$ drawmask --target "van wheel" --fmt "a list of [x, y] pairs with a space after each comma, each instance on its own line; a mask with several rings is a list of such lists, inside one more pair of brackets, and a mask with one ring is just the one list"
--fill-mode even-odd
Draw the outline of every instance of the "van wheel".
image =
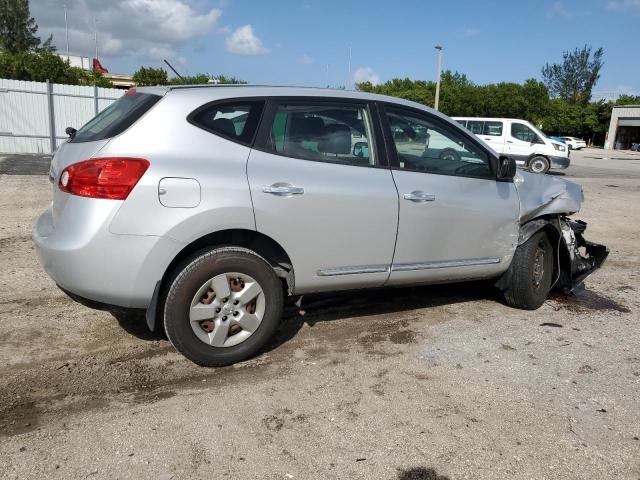
[[203, 366], [224, 366], [248, 359], [260, 351], [274, 334], [280, 322], [283, 305], [283, 287], [271, 266], [261, 257], [249, 250], [237, 247], [226, 247], [199, 252], [189, 258], [176, 269], [167, 294], [164, 307], [164, 325], [168, 338], [178, 351], [196, 364]]
[[540, 307], [546, 299], [550, 290], [552, 282], [554, 259], [554, 251], [545, 231], [540, 231], [517, 248], [510, 268], [511, 280], [504, 293], [505, 299], [508, 305], [521, 309], [534, 310]]
[[534, 173], [547, 173], [550, 168], [549, 162], [547, 158], [543, 156], [534, 156], [529, 162], [529, 166], [530, 170]]

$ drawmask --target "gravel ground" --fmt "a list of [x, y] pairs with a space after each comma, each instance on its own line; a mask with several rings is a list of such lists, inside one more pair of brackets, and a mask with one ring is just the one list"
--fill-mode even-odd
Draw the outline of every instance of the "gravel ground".
[[305, 297], [301, 311], [289, 307], [279, 334], [267, 352], [252, 360], [222, 369], [201, 369], [176, 354], [165, 338], [147, 332], [142, 319], [89, 310], [69, 300], [49, 279], [38, 264], [30, 238], [30, 225], [51, 199], [45, 160], [28, 157], [29, 167], [13, 158], [0, 158], [0, 462], [0, 478], [138, 479], [227, 478], [297, 479], [320, 478], [417, 479], [509, 478], [536, 479], [640, 479], [640, 297], [640, 226], [640, 156], [587, 150], [572, 153], [572, 166], [562, 174], [583, 184], [587, 201], [578, 217], [590, 222], [586, 237], [607, 244], [612, 251], [604, 268], [588, 280], [585, 290], [569, 297], [552, 296], [538, 312], [521, 311], [505, 307], [490, 288], [478, 283]]

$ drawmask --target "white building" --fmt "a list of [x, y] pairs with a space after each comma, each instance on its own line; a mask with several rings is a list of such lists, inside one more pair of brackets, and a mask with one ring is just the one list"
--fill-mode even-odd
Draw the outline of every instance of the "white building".
[[605, 143], [605, 149], [628, 150], [635, 144], [640, 144], [640, 105], [620, 105], [613, 108], [610, 124]]

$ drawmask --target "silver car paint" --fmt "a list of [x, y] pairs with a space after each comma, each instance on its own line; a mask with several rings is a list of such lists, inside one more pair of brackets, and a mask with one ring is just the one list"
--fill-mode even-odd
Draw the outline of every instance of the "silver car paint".
[[[400, 198], [400, 220], [390, 284], [399, 284], [407, 282], [431, 282], [484, 277], [500, 274], [507, 269], [517, 244], [519, 225], [517, 221], [519, 209], [518, 196], [513, 183], [482, 179], [393, 170], [393, 174]], [[433, 196], [433, 201], [419, 202], [404, 199], [405, 194], [417, 191]], [[447, 266], [450, 261], [458, 262], [453, 266]]]
[[513, 182], [517, 189], [520, 201], [520, 210], [519, 223], [523, 224], [532, 219], [543, 215], [556, 214], [563, 214], [570, 215], [580, 210], [582, 198], [582, 188], [579, 184], [553, 176], [536, 174], [518, 170]]
[[[63, 288], [90, 299], [119, 306], [147, 308], [156, 285], [175, 256], [191, 242], [207, 234], [224, 229], [258, 230], [271, 236], [283, 246], [292, 259], [297, 293], [384, 284], [391, 274], [390, 283], [441, 281], [494, 275], [507, 268], [513, 252], [518, 223], [545, 201], [526, 191], [526, 184], [551, 191], [550, 183], [563, 182], [545, 175], [531, 181], [526, 177], [522, 185], [482, 180], [482, 185], [464, 178], [429, 175], [435, 181], [424, 188], [423, 180], [407, 180], [406, 172], [356, 167], [290, 159], [265, 154], [213, 135], [184, 121], [188, 113], [205, 103], [225, 97], [316, 96], [387, 101], [420, 109], [458, 126], [443, 115], [414, 102], [358, 92], [280, 87], [244, 87], [164, 88], [138, 89], [166, 96], [124, 133], [108, 141], [63, 144], [53, 159], [54, 203], [35, 223], [33, 237], [40, 257], [47, 271]], [[67, 195], [55, 186], [63, 167], [81, 160], [116, 155], [148, 158], [151, 165], [126, 201], [99, 200]], [[159, 199], [159, 182], [166, 177], [194, 179], [201, 185], [201, 202], [189, 208], [164, 207]], [[284, 198], [262, 193], [262, 187], [281, 182], [304, 186], [305, 194]], [[436, 193], [436, 201], [427, 205], [410, 205], [401, 194], [419, 187]], [[558, 211], [572, 202], [562, 200], [540, 211]], [[400, 222], [400, 240], [393, 259], [397, 223]], [[406, 221], [420, 224], [426, 221], [436, 224], [407, 227]], [[566, 186], [567, 198], [572, 198], [576, 189]], [[394, 185], [394, 177], [401, 188], [399, 197]], [[418, 270], [408, 270], [415, 263], [422, 263]], [[482, 195], [481, 205], [475, 205], [478, 193]], [[319, 221], [322, 228], [308, 228]]]
[[[255, 212], [257, 230], [277, 241], [288, 254], [294, 266], [296, 293], [366, 286], [381, 286], [387, 280], [392, 259], [398, 221], [398, 200], [390, 170], [302, 160], [267, 153], [253, 149], [249, 160], [248, 175]], [[303, 194], [281, 196], [263, 192], [263, 187], [283, 183], [305, 189]], [[347, 268], [361, 273], [347, 274]], [[336, 273], [335, 268], [343, 269]]]

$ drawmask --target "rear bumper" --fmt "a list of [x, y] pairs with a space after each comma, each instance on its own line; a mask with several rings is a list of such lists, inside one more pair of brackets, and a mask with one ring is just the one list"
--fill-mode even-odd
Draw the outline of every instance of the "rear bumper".
[[570, 164], [570, 160], [569, 157], [551, 156], [549, 157], [550, 163], [550, 165], [552, 169], [564, 169], [568, 168]]
[[[169, 264], [180, 249], [180, 243], [163, 237], [113, 234], [108, 231], [108, 225], [118, 205], [100, 204], [109, 200], [91, 200], [92, 204], [81, 198], [72, 198], [64, 208], [70, 210], [54, 225], [51, 207], [40, 216], [33, 227], [32, 236], [39, 259], [48, 275], [65, 291], [96, 303], [128, 308], [148, 308], [155, 286]], [[74, 209], [84, 209], [75, 213]]]

